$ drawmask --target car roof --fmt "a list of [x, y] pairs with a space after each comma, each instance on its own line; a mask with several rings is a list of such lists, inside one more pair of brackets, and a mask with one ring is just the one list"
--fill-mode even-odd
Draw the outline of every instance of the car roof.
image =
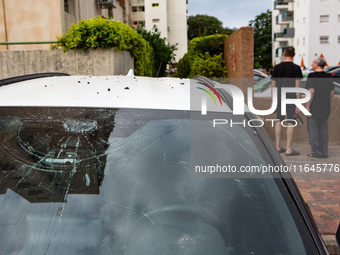
[[340, 66], [336, 66], [338, 67], [335, 67], [327, 71], [329, 73], [335, 73], [340, 71]]
[[253, 69], [254, 74], [263, 75], [261, 76], [268, 77], [268, 75], [256, 69]]
[[[0, 87], [0, 106], [42, 106], [61, 107], [65, 106], [70, 107], [103, 107], [114, 108], [116, 107], [141, 108], [179, 109], [186, 110], [190, 109], [189, 92], [189, 80], [166, 78], [153, 79], [144, 77], [128, 76], [60, 76], [56, 77], [49, 77], [19, 82], [9, 85]], [[176, 99], [176, 104], [174, 104], [174, 99]]]
[[[190, 98], [194, 96], [201, 96], [202, 91], [195, 88], [205, 88], [203, 80], [172, 78], [168, 77], [160, 78], [155, 78], [135, 76], [132, 74], [125, 76], [58, 76], [24, 79], [20, 81], [19, 77], [15, 77], [14, 82], [8, 82], [0, 84], [0, 107], [16, 107], [20, 106], [31, 107], [78, 107], [101, 108], [128, 108], [151, 109], [176, 110], [200, 110], [200, 106], [191, 104]], [[218, 111], [231, 111], [228, 105], [225, 103]], [[212, 87], [214, 87], [214, 83], [210, 83]]]
[[332, 70], [339, 69], [340, 67], [339, 65], [335, 65], [337, 66], [329, 66], [324, 68], [325, 71], [327, 72], [331, 72]]

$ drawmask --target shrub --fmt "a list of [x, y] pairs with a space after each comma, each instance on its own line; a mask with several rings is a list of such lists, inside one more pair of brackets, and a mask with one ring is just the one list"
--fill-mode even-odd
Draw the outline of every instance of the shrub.
[[179, 61], [177, 64], [178, 73], [177, 74], [178, 77], [185, 78], [189, 77], [191, 72], [191, 65], [190, 67], [191, 60], [190, 56], [187, 52]]
[[116, 51], [129, 51], [134, 58], [135, 64], [135, 71], [136, 75], [147, 76], [155, 76], [154, 63], [154, 53], [152, 48], [148, 42], [139, 34], [130, 27], [116, 20], [109, 20], [98, 16], [88, 20], [80, 20], [79, 24], [73, 24], [67, 33], [57, 38], [57, 44], [51, 47], [53, 48], [62, 47], [63, 52], [66, 52], [71, 49], [85, 51], [89, 49], [104, 48], [104, 49], [115, 48]]
[[189, 42], [188, 53], [193, 54], [191, 55], [205, 54], [205, 52], [209, 52], [210, 56], [218, 55], [224, 52], [224, 42], [227, 37], [226, 35], [221, 35], [217, 34], [219, 35], [213, 35], [201, 37], [198, 37], [193, 39]]
[[192, 77], [196, 75], [200, 75], [211, 78], [213, 77], [218, 78], [227, 77], [227, 73], [223, 56], [224, 50], [224, 42], [227, 36], [225, 35], [209, 35], [211, 36], [200, 37], [194, 38], [189, 42], [188, 53], [183, 56], [178, 63], [177, 67], [178, 69], [178, 77], [184, 78], [188, 78]]
[[220, 55], [215, 55], [211, 57], [209, 53], [207, 51], [204, 55], [200, 54], [194, 58], [191, 67], [190, 77], [192, 77], [195, 75], [199, 75], [211, 78], [219, 78], [226, 77], [227, 73], [224, 63], [225, 61], [223, 60], [222, 53], [218, 54]]

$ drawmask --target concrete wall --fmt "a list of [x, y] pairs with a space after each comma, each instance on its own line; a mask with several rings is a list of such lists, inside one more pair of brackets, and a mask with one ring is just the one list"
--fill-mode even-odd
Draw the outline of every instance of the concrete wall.
[[126, 75], [129, 69], [134, 68], [134, 62], [129, 52], [118, 52], [113, 50], [97, 49], [84, 52], [76, 51], [70, 51], [65, 53], [60, 50], [38, 50], [16, 51], [0, 51], [0, 79], [27, 74], [46, 72], [61, 72], [73, 75]]
[[226, 38], [224, 45], [224, 59], [227, 67], [228, 79], [228, 83], [233, 84], [241, 88], [245, 96], [247, 93], [247, 88], [253, 86], [253, 77], [254, 55], [254, 44], [253, 27], [242, 27], [231, 35]]

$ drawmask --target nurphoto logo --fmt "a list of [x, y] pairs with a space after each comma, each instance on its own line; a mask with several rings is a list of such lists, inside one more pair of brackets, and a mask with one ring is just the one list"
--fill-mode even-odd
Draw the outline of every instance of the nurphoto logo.
[[[228, 84], [216, 87], [213, 87], [205, 83], [201, 82], [201, 84], [206, 88], [196, 87], [205, 92], [201, 99], [201, 115], [207, 115], [207, 102], [206, 95], [210, 96], [216, 106], [218, 105], [223, 106], [221, 98], [222, 97], [218, 91], [219, 89], [223, 89], [229, 93], [233, 99], [232, 107], [232, 111], [233, 115], [244, 115], [245, 112], [244, 95], [241, 89], [236, 86]], [[309, 116], [312, 114], [302, 105], [310, 100], [311, 96], [310, 92], [306, 89], [302, 88], [290, 87], [282, 87], [281, 90], [281, 110], [282, 116], [286, 114], [286, 104], [292, 104], [299, 108], [301, 112], [307, 116]], [[278, 91], [276, 87], [272, 88], [272, 103], [270, 109], [265, 110], [261, 110], [255, 109], [253, 102], [253, 90], [250, 86], [247, 91], [247, 102], [248, 108], [250, 112], [256, 115], [266, 116], [271, 114], [275, 112], [278, 106]], [[248, 125], [252, 127], [256, 127], [263, 126], [265, 121], [271, 121], [274, 127], [274, 121], [278, 121], [275, 119], [263, 120], [261, 119], [248, 120]], [[287, 93], [300, 93], [305, 96], [302, 98], [287, 98]], [[226, 124], [230, 121], [222, 119], [214, 120], [214, 125]], [[297, 124], [299, 123], [295, 120], [284, 120], [281, 125], [285, 126], [285, 121], [293, 121]], [[218, 99], [220, 104], [217, 104], [215, 97]], [[261, 123], [256, 125], [251, 123], [255, 123], [256, 122]]]

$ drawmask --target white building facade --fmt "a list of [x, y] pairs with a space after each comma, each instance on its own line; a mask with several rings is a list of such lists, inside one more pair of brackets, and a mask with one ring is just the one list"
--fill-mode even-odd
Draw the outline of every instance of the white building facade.
[[314, 57], [323, 56], [329, 66], [340, 64], [340, 0], [273, 0], [272, 22], [273, 44], [272, 43], [273, 65], [280, 63], [283, 59], [283, 51], [286, 46], [294, 46], [296, 53], [294, 62], [302, 67], [310, 67]]
[[187, 11], [186, 8], [187, 0], [131, 0], [131, 20], [133, 25], [144, 25], [147, 30], [152, 30], [153, 26], [156, 25], [160, 32], [162, 37], [166, 38], [167, 41], [171, 44], [178, 44], [177, 46], [178, 50], [175, 52], [176, 56], [175, 59], [177, 63], [181, 57], [182, 58], [185, 53], [187, 53], [188, 42], [187, 37], [187, 20], [186, 15]]

